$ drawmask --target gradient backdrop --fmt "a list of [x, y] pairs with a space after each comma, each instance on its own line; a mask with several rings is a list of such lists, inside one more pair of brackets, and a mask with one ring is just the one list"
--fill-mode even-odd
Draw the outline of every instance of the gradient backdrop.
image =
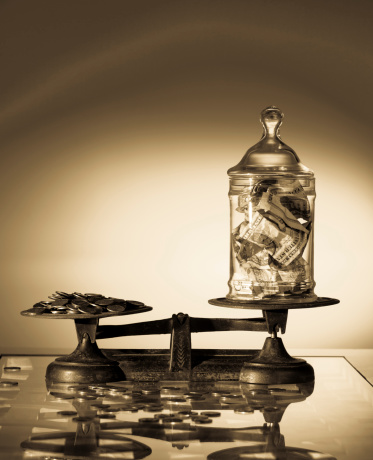
[[[77, 343], [73, 322], [25, 318], [18, 313], [57, 290], [91, 292], [142, 301], [155, 308], [151, 313], [101, 321], [105, 324], [161, 319], [181, 311], [195, 316], [248, 317], [253, 313], [210, 306], [207, 299], [226, 295], [229, 270], [229, 213], [227, 172], [261, 136], [260, 111], [268, 105], [277, 105], [286, 113], [281, 136], [316, 173], [315, 281], [317, 295], [340, 298], [341, 305], [290, 313], [284, 342], [288, 348], [373, 348], [372, 211], [372, 163], [373, 1], [228, 1], [2, 0], [0, 4], [0, 113], [1, 171], [1, 295], [0, 352], [71, 352]], [[262, 333], [228, 333], [194, 334], [194, 347], [261, 348], [265, 337]], [[169, 347], [169, 336], [104, 340], [100, 347]]]

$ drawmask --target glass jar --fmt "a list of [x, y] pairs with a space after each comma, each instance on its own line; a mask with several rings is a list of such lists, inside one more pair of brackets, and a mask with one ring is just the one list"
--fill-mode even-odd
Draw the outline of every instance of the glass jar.
[[228, 170], [230, 182], [229, 198], [230, 200], [231, 244], [229, 292], [226, 299], [237, 301], [266, 301], [307, 302], [315, 300], [313, 272], [314, 262], [313, 234], [314, 216], [315, 186], [314, 172], [301, 163], [296, 153], [280, 139], [279, 128], [283, 119], [283, 113], [272, 105], [261, 112], [261, 120], [264, 130], [261, 140], [250, 148], [239, 163]]

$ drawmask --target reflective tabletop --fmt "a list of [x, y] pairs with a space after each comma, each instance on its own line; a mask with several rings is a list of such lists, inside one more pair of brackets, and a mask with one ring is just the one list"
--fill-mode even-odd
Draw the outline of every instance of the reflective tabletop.
[[342, 357], [307, 357], [307, 362], [313, 366], [316, 378], [313, 384], [255, 385], [233, 382], [118, 382], [95, 385], [62, 385], [47, 389], [45, 382], [45, 371], [53, 356], [3, 356], [0, 361], [1, 366], [0, 395], [0, 459], [74, 460], [83, 459], [182, 459], [186, 460], [263, 459], [295, 460], [299, 459], [346, 460], [371, 460], [373, 456], [373, 387]]

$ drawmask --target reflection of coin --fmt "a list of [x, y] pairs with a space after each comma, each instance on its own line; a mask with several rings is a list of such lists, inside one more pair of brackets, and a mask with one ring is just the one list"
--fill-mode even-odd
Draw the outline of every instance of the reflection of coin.
[[97, 415], [98, 418], [103, 419], [115, 419], [116, 417], [116, 415], [112, 413], [105, 413], [103, 414], [101, 413]]
[[76, 411], [62, 410], [63, 411], [58, 411], [57, 414], [63, 416], [73, 416], [77, 415], [77, 412]]
[[151, 395], [158, 394], [160, 393], [160, 389], [156, 388], [144, 388], [142, 389], [141, 390], [142, 394], [147, 395]]
[[146, 417], [142, 418], [139, 418], [138, 422], [139, 421], [141, 423], [159, 423], [159, 420], [154, 418]]
[[241, 414], [246, 414], [253, 413], [254, 411], [254, 409], [252, 407], [248, 406], [240, 406], [234, 409], [235, 414], [236, 413]]
[[214, 391], [210, 394], [214, 397], [228, 396], [232, 393], [225, 391]]
[[0, 380], [0, 387], [13, 387], [18, 386], [18, 382], [16, 381], [12, 381]]
[[[172, 404], [176, 405], [185, 404], [188, 402], [187, 399], [181, 398], [175, 398], [167, 397], [169, 398], [165, 398], [165, 402], [166, 400], [168, 404]], [[189, 398], [188, 399], [193, 401], [195, 399]], [[200, 400], [199, 398], [198, 401]]]
[[125, 406], [120, 406], [120, 411], [125, 412], [130, 412], [134, 413], [138, 412], [139, 409], [140, 408], [134, 405], [123, 405]]
[[151, 404], [146, 404], [144, 407], [144, 411], [149, 412], [161, 412], [163, 409], [163, 405]]
[[184, 410], [186, 411], [178, 411], [177, 416], [184, 418], [190, 418], [198, 415], [198, 413], [194, 411], [190, 411]]
[[155, 413], [154, 418], [158, 419], [169, 418], [174, 418], [177, 416], [174, 414], [167, 414], [164, 413], [160, 414], [156, 414]]
[[201, 416], [206, 416], [211, 418], [212, 417], [220, 417], [221, 415], [221, 413], [216, 411], [203, 411], [202, 413], [201, 411]]
[[94, 417], [92, 416], [93, 417], [85, 416], [87, 417], [80, 416], [78, 416], [71, 419], [75, 422], [88, 422], [93, 421]]
[[194, 416], [196, 417], [192, 417], [192, 419], [195, 423], [202, 424], [207, 424], [212, 423], [212, 419], [208, 417], [202, 416]]
[[173, 424], [183, 423], [183, 419], [181, 418], [166, 417], [161, 419], [162, 423], [164, 424], [175, 425]]

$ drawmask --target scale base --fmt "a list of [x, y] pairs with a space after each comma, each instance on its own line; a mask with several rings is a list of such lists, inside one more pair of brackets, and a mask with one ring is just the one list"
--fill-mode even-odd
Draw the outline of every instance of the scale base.
[[284, 346], [281, 338], [275, 337], [268, 337], [265, 341], [263, 348], [255, 358], [244, 364], [241, 370], [239, 378], [240, 382], [255, 384], [273, 384], [304, 383], [314, 381], [314, 371], [311, 365], [304, 360], [291, 357], [287, 352]]
[[96, 343], [91, 341], [87, 333], [78, 345], [75, 351], [67, 356], [60, 357], [48, 365], [46, 373], [46, 381], [48, 386], [61, 383], [82, 384], [104, 383], [109, 382], [126, 380], [126, 377], [118, 362], [110, 359], [105, 356], [98, 347]]

